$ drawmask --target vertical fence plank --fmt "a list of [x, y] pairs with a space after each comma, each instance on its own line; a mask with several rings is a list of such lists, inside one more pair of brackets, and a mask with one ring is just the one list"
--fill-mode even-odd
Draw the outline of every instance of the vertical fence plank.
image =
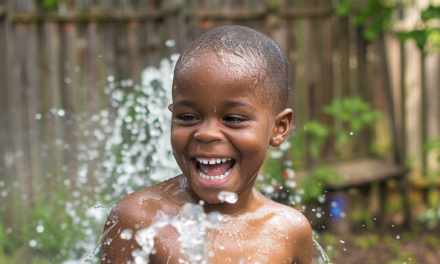
[[63, 50], [60, 55], [61, 64], [60, 73], [61, 98], [62, 106], [65, 112], [63, 127], [63, 131], [68, 131], [64, 136], [65, 143], [63, 147], [66, 151], [65, 165], [69, 172], [67, 175], [68, 179], [73, 183], [76, 169], [77, 168], [78, 140], [78, 135], [77, 118], [79, 117], [78, 104], [77, 90], [79, 89], [77, 76], [75, 72], [75, 68], [77, 65], [77, 27], [75, 23], [69, 23], [71, 22], [62, 24], [61, 39], [61, 46]]
[[[46, 166], [48, 181], [51, 183], [45, 188], [56, 188], [61, 186], [62, 178], [62, 172], [61, 168], [63, 163], [63, 152], [61, 148], [63, 136], [63, 132], [61, 126], [61, 119], [57, 111], [61, 108], [60, 81], [60, 69], [59, 65], [60, 59], [60, 43], [58, 23], [52, 22], [45, 22], [43, 26], [44, 28], [44, 38], [45, 66], [44, 70], [45, 84], [44, 101], [46, 107], [42, 109], [45, 116], [45, 142], [48, 152], [45, 166]], [[48, 191], [49, 197], [53, 199], [56, 193]]]
[[14, 172], [18, 183], [20, 192], [16, 196], [21, 204], [24, 215], [22, 215], [22, 220], [27, 218], [30, 208], [29, 199], [20, 199], [23, 197], [31, 197], [31, 190], [27, 173], [29, 173], [29, 166], [25, 159], [24, 146], [24, 142], [23, 138], [25, 131], [23, 116], [23, 94], [25, 90], [24, 73], [25, 75], [25, 60], [23, 51], [26, 47], [26, 42], [27, 26], [23, 24], [14, 24], [14, 44], [16, 46], [12, 60], [13, 65], [12, 80], [12, 85], [9, 89], [10, 93], [11, 111], [12, 119], [13, 155]]
[[[322, 83], [321, 81], [322, 89], [322, 95], [321, 106], [330, 104], [334, 97], [333, 76], [333, 60], [332, 53], [333, 55], [332, 24], [332, 16], [330, 15], [322, 19], [321, 29], [322, 33], [322, 58], [321, 73]], [[324, 154], [326, 158], [333, 158], [334, 154], [334, 140], [330, 137], [325, 144]], [[323, 123], [329, 126], [333, 125], [333, 120], [330, 116], [326, 115], [322, 115], [321, 119]], [[325, 1], [323, 7], [324, 8], [331, 8], [332, 4], [330, 1]]]
[[341, 88], [341, 96], [351, 96], [350, 89], [350, 80], [349, 75], [350, 77], [349, 60], [349, 17], [341, 17], [339, 23], [340, 21], [340, 34], [339, 38], [340, 46], [339, 44], [340, 56], [340, 72], [341, 80], [340, 78]]
[[41, 152], [41, 123], [36, 119], [36, 115], [40, 114], [41, 102], [40, 100], [41, 96], [40, 76], [38, 71], [40, 58], [39, 57], [39, 52], [38, 37], [37, 24], [29, 24], [26, 44], [28, 47], [24, 53], [26, 62], [25, 67], [26, 90], [24, 103], [27, 107], [26, 120], [28, 124], [27, 141], [28, 147], [25, 154], [29, 157], [29, 176], [33, 191], [34, 196], [28, 199], [32, 199], [31, 204], [33, 205], [41, 199], [39, 199], [42, 194], [42, 184], [43, 180], [42, 175], [42, 162], [40, 154]]
[[[437, 115], [439, 106], [440, 106], [438, 99], [440, 95], [439, 94], [439, 84], [440, 80], [437, 73], [440, 65], [440, 57], [438, 53], [434, 54], [427, 55], [426, 62], [426, 87], [428, 96], [427, 99], [427, 113], [426, 119], [429, 120], [427, 126], [427, 140], [431, 140], [440, 136], [440, 121], [439, 123], [440, 116]], [[436, 159], [437, 155], [434, 153], [428, 153], [427, 167], [431, 169], [437, 169], [439, 165]]]
[[[8, 86], [9, 77], [8, 75], [9, 71], [8, 62], [8, 44], [9, 40], [8, 35], [8, 22], [5, 17], [1, 17], [0, 20], [0, 44], [0, 94], [3, 96], [0, 96], [0, 191], [1, 194], [0, 199], [0, 221], [4, 221], [7, 227], [12, 222], [8, 213], [11, 211], [12, 200], [11, 187], [11, 182], [8, 178], [11, 176], [8, 159], [10, 149], [9, 132], [10, 130], [9, 119]], [[6, 7], [6, 3], [4, 1], [0, 1], [0, 6]]]
[[[420, 52], [414, 42], [408, 42], [404, 44], [406, 57], [404, 77], [405, 75], [406, 101], [405, 103], [406, 107], [407, 119], [406, 128], [406, 134], [408, 135], [407, 146], [407, 157], [420, 157], [421, 141], [420, 143], [421, 135], [421, 129], [420, 131], [421, 124], [420, 120], [421, 112], [421, 104], [420, 106], [421, 98], [421, 86], [420, 88], [421, 80], [420, 71], [421, 67], [420, 62]], [[420, 168], [420, 164], [415, 163], [416, 168]]]
[[134, 82], [135, 83], [140, 83], [140, 74], [139, 53], [139, 45], [138, 36], [139, 26], [138, 22], [132, 21], [134, 22], [129, 22], [127, 26], [127, 36], [128, 34], [127, 45], [128, 51], [129, 57], [128, 55], [129, 63], [128, 62], [129, 69], [129, 76]]

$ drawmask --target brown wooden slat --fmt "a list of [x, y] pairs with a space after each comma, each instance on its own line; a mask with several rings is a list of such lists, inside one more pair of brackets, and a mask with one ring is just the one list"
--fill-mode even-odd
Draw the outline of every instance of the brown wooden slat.
[[[360, 158], [349, 159], [328, 163], [322, 163], [321, 165], [335, 170], [341, 177], [342, 183], [334, 185], [330, 184], [327, 187], [331, 189], [339, 189], [360, 186], [377, 181], [382, 181], [392, 177], [403, 177], [407, 171], [405, 168], [399, 166], [392, 161], [381, 158], [373, 157], [358, 157]], [[308, 175], [308, 172], [304, 171], [299, 171], [295, 173], [295, 179], [299, 181]]]
[[[23, 103], [23, 94], [26, 88], [25, 77], [25, 54], [21, 51], [26, 49], [26, 39], [27, 29], [26, 25], [16, 24], [14, 27], [14, 40], [15, 47], [14, 54], [12, 58], [12, 66], [11, 85], [9, 88], [9, 99], [11, 103], [10, 112], [12, 116], [11, 121], [12, 128], [11, 135], [13, 139], [12, 143], [13, 163], [16, 180], [19, 184], [19, 192], [18, 197], [23, 195], [28, 198], [32, 197], [29, 175], [29, 165], [25, 156], [24, 135], [27, 131], [26, 130], [24, 118]], [[30, 199], [23, 199], [21, 202], [24, 215], [28, 216], [30, 205], [29, 203]]]
[[78, 107], [79, 109], [77, 93], [78, 88], [79, 90], [77, 75], [75, 72], [75, 68], [77, 65], [77, 43], [76, 41], [78, 37], [77, 29], [77, 25], [73, 23], [64, 23], [61, 28], [61, 46], [63, 47], [63, 51], [61, 54], [61, 65], [60, 72], [61, 78], [60, 82], [61, 90], [61, 97], [62, 107], [65, 111], [65, 121], [63, 124], [63, 130], [68, 131], [64, 136], [65, 144], [66, 160], [66, 165], [69, 172], [67, 176], [70, 181], [74, 183], [74, 178], [77, 165], [78, 145], [79, 141], [78, 136], [77, 117], [79, 116]]
[[33, 24], [28, 26], [28, 31], [26, 43], [27, 48], [24, 52], [25, 56], [25, 69], [26, 91], [24, 95], [24, 102], [26, 111], [25, 115], [28, 129], [26, 137], [27, 144], [29, 145], [26, 149], [29, 162], [29, 176], [34, 196], [28, 199], [33, 199], [30, 204], [35, 206], [37, 202], [41, 201], [40, 197], [43, 191], [42, 187], [43, 177], [41, 153], [41, 123], [36, 119], [36, 115], [40, 113], [41, 107], [41, 88], [40, 75], [37, 70], [39, 66], [40, 57], [39, 53], [38, 36], [37, 25]]
[[[45, 166], [46, 171], [49, 176], [47, 180], [48, 183], [45, 187], [49, 190], [53, 188], [60, 188], [62, 185], [63, 174], [61, 168], [63, 164], [63, 152], [60, 145], [55, 144], [61, 140], [63, 140], [63, 132], [61, 123], [62, 121], [58, 115], [57, 111], [61, 108], [60, 79], [60, 69], [59, 65], [60, 59], [60, 44], [59, 27], [58, 23], [51, 22], [47, 22], [43, 24], [44, 34], [44, 70], [45, 85], [43, 95], [44, 107], [42, 112], [44, 117], [44, 127], [45, 125], [44, 139], [47, 151]], [[45, 193], [48, 195], [47, 199], [54, 199], [56, 194], [49, 191]]]
[[339, 48], [340, 48], [340, 63], [341, 85], [341, 96], [351, 96], [350, 85], [350, 81], [349, 74], [350, 76], [349, 61], [349, 18], [345, 17], [340, 19], [340, 34], [339, 38], [340, 44]]

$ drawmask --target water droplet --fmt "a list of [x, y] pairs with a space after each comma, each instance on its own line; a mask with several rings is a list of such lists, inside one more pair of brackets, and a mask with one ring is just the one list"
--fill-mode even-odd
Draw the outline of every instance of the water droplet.
[[218, 195], [218, 199], [223, 202], [226, 202], [231, 204], [235, 204], [237, 202], [238, 198], [237, 194], [232, 192], [225, 191], [221, 191]]
[[65, 114], [65, 110], [63, 109], [59, 109], [57, 112], [60, 117], [63, 117]]
[[33, 239], [29, 241], [29, 246], [32, 247], [36, 247], [37, 245], [37, 241]]
[[353, 135], [355, 133], [351, 132], [350, 131], [350, 135]]
[[107, 81], [110, 82], [114, 82], [114, 76], [110, 75], [107, 77]]
[[341, 243], [345, 243], [345, 241], [341, 240], [340, 241]]
[[35, 116], [36, 119], [39, 120], [43, 117], [42, 116], [40, 113], [37, 113]]
[[400, 239], [400, 235], [397, 235], [396, 238], [399, 239]]
[[122, 239], [127, 240], [131, 239], [133, 234], [133, 231], [129, 229], [126, 229], [122, 231], [120, 236], [121, 236]]
[[38, 233], [40, 233], [44, 232], [44, 226], [40, 225], [39, 226], [38, 225], [36, 229]]
[[170, 39], [166, 41], [165, 44], [168, 48], [171, 48], [175, 46], [176, 42], [175, 40], [171, 39]]

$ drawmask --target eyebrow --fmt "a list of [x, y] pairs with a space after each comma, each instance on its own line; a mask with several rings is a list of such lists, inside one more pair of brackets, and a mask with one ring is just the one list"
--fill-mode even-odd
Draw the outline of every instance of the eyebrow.
[[253, 109], [256, 109], [253, 106], [239, 101], [225, 101], [227, 102], [223, 102], [223, 105], [227, 107], [245, 107]]
[[192, 108], [196, 108], [196, 106], [197, 106], [195, 102], [187, 100], [181, 100], [176, 102], [175, 103], [174, 101], [173, 106], [187, 106]]

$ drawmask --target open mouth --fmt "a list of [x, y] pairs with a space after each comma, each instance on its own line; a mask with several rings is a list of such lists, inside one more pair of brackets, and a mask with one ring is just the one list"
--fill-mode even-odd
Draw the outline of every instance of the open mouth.
[[210, 181], [221, 181], [226, 178], [230, 175], [233, 169], [235, 164], [235, 160], [230, 158], [203, 158], [197, 157], [192, 161], [195, 163], [198, 176], [203, 179]]

